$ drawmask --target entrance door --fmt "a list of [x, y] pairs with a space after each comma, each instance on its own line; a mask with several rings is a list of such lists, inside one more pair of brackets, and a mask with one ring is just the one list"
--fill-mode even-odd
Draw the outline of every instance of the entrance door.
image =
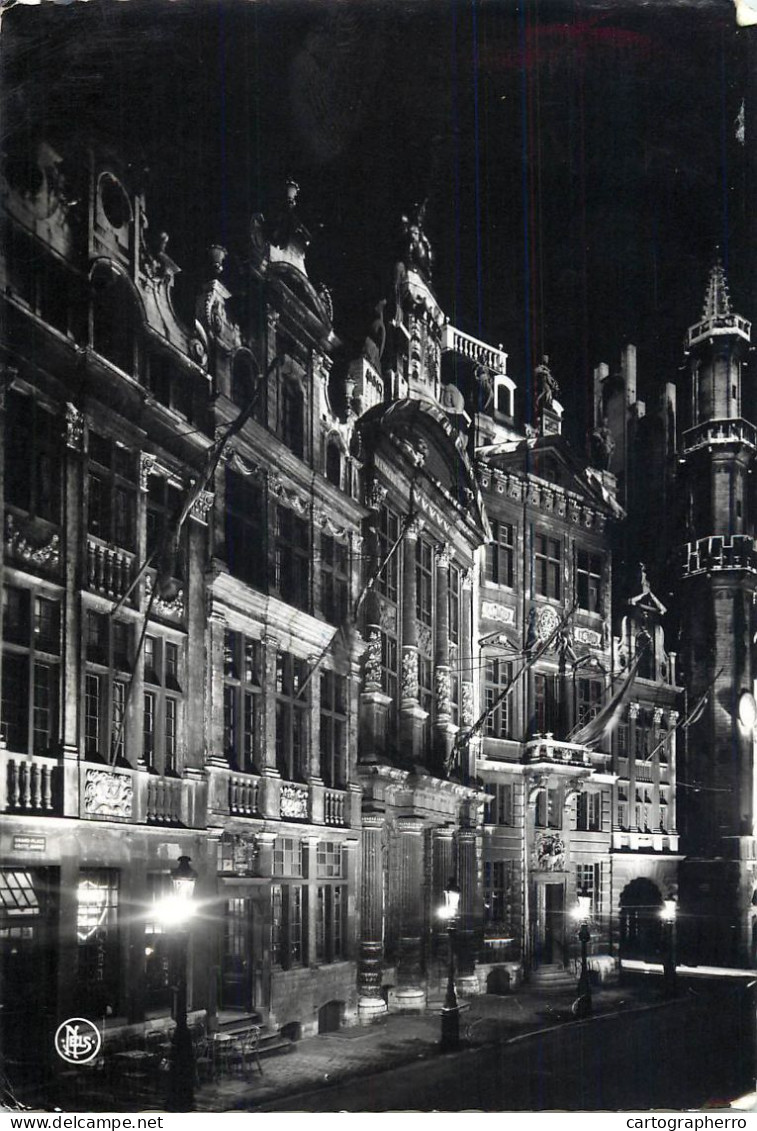
[[564, 885], [560, 883], [547, 883], [545, 887], [544, 944], [543, 951], [543, 960], [546, 964], [559, 963], [563, 962], [564, 916]]
[[248, 1012], [254, 1008], [253, 969], [253, 900], [245, 897], [227, 899], [224, 928], [224, 940], [221, 969], [220, 1008]]

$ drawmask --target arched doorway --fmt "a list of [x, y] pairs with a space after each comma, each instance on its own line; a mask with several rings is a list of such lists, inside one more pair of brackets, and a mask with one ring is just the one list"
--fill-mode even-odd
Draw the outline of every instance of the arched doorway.
[[650, 880], [641, 876], [631, 881], [624, 889], [620, 897], [620, 944], [622, 957], [658, 959], [662, 944], [662, 923], [660, 917], [662, 898], [659, 888]]

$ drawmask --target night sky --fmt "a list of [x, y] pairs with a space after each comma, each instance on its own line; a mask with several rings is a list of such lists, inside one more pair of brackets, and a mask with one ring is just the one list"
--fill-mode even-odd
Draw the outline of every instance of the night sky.
[[581, 0], [446, 0], [324, 3], [319, 0], [136, 0], [11, 7], [3, 16], [0, 61], [3, 84], [3, 141], [6, 154], [42, 133], [61, 149], [93, 135], [121, 149], [146, 187], [151, 230], [166, 229], [187, 290], [199, 278], [205, 246], [220, 241], [230, 248], [229, 284], [242, 269], [251, 214], [276, 210], [286, 175], [300, 182], [302, 212], [314, 233], [307, 260], [312, 280], [333, 288], [337, 332], [359, 347], [391, 260], [399, 217], [416, 201], [428, 198], [427, 230], [435, 251], [434, 288], [455, 325], [510, 352], [510, 373], [521, 386], [543, 352], [549, 353], [575, 442], [584, 441], [590, 372], [601, 359], [615, 364], [624, 341], [637, 343], [642, 393], [676, 377], [685, 328], [699, 316], [708, 271], [718, 244], [727, 266], [738, 311], [754, 318], [745, 227], [748, 181], [736, 124], [744, 92], [748, 29], [737, 29], [731, 0], [594, 3]]

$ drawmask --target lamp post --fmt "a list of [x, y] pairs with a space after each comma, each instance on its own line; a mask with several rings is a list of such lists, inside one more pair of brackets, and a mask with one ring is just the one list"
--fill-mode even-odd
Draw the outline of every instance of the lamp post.
[[670, 896], [664, 900], [660, 915], [666, 937], [663, 970], [664, 994], [669, 997], [675, 996], [676, 990], [676, 937], [677, 903], [675, 897]]
[[592, 1015], [592, 996], [587, 957], [587, 946], [591, 936], [589, 925], [589, 921], [591, 913], [591, 896], [583, 889], [577, 897], [577, 905], [574, 912], [574, 916], [580, 923], [578, 937], [581, 944], [581, 969], [577, 987], [579, 996], [577, 1001], [576, 1012], [578, 1016], [584, 1017]]
[[176, 867], [171, 874], [173, 893], [162, 901], [161, 917], [165, 925], [174, 929], [176, 938], [176, 950], [175, 1027], [172, 1038], [166, 1107], [168, 1111], [193, 1111], [195, 1074], [194, 1051], [187, 1021], [188, 922], [195, 913], [194, 892], [197, 875], [188, 856], [181, 856]]
[[454, 952], [454, 938], [460, 899], [460, 890], [452, 878], [444, 890], [444, 904], [438, 914], [447, 921], [448, 951], [448, 970], [446, 994], [441, 1016], [441, 1047], [443, 1051], [453, 1050], [459, 1047], [459, 1010], [455, 987]]

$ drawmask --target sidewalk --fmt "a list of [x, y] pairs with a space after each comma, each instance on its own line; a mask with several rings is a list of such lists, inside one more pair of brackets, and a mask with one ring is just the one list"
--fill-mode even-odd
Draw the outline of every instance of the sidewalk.
[[[199, 1088], [196, 1094], [196, 1110], [213, 1112], [257, 1109], [276, 1099], [289, 1098], [295, 1111], [297, 1095], [367, 1074], [381, 1072], [415, 1060], [439, 1056], [440, 1016], [437, 1011], [419, 1015], [392, 1014], [368, 1027], [356, 1027], [299, 1041], [292, 1053], [264, 1060], [262, 1076], [255, 1068], [248, 1079], [233, 1078]], [[461, 1014], [460, 1034], [463, 1047], [475, 1047], [507, 1040], [574, 1020], [571, 1010], [576, 992], [536, 991], [526, 986], [507, 996], [482, 996], [471, 999], [471, 1008]], [[659, 987], [630, 987], [611, 986], [594, 992], [594, 1014], [600, 1015], [642, 1006], [659, 1000]]]

